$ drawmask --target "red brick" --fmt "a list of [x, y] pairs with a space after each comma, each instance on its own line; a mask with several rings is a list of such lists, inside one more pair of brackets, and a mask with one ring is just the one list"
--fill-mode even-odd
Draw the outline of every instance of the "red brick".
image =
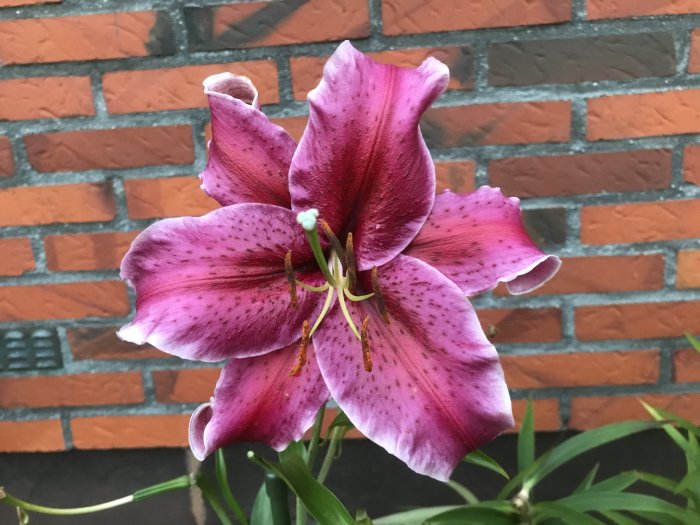
[[630, 339], [640, 339], [674, 337], [681, 337], [685, 331], [700, 332], [700, 317], [698, 313], [700, 306], [700, 301], [688, 301], [686, 302], [666, 302], [642, 304], [628, 304], [578, 307], [575, 312], [576, 326], [576, 334], [580, 340]]
[[215, 386], [221, 372], [221, 368], [202, 368], [200, 369], [166, 370], [161, 370], [152, 372], [155, 389], [156, 398], [159, 402], [194, 403], [207, 402], [213, 394]]
[[15, 169], [14, 160], [11, 143], [7, 137], [0, 136], [0, 178], [13, 176]]
[[48, 236], [44, 238], [44, 242], [48, 266], [51, 271], [78, 271], [85, 270], [118, 269], [122, 258], [126, 253], [138, 232], [112, 232], [106, 233], [72, 234]]
[[663, 92], [609, 96], [588, 100], [588, 140], [596, 140], [630, 138], [692, 133], [700, 133], [700, 89], [689, 89]]
[[0, 275], [7, 276], [18, 276], [34, 269], [35, 265], [30, 239], [26, 238], [5, 238], [0, 240]]
[[130, 179], [125, 181], [127, 204], [129, 217], [133, 219], [141, 219], [161, 217], [194, 216], [202, 215], [219, 207], [218, 203], [206, 195], [200, 188], [201, 181], [196, 177], [188, 176], [157, 179]]
[[299, 43], [342, 40], [349, 38], [362, 38], [370, 35], [368, 3], [364, 0], [308, 0], [292, 4], [258, 1], [214, 6], [185, 8], [185, 18], [189, 28], [188, 37], [189, 51], [197, 51], [297, 44]]
[[6, 421], [0, 422], [0, 452], [5, 453], [32, 452], [52, 452], [64, 450], [65, 446], [61, 421], [57, 419], [29, 421]]
[[64, 0], [0, 0], [0, 7], [13, 7], [31, 5], [53, 3], [60, 3]]
[[145, 400], [140, 372], [119, 372], [113, 373], [79, 374], [59, 376], [12, 377], [0, 378], [0, 407], [7, 408], [27, 407], [32, 408], [75, 406], [88, 406], [141, 403]]
[[167, 354], [159, 351], [149, 345], [140, 346], [120, 340], [116, 335], [119, 326], [106, 327], [102, 326], [71, 328], [67, 330], [67, 339], [75, 360], [122, 360], [171, 357]]
[[684, 148], [684, 163], [683, 167], [684, 173], [684, 181], [700, 186], [700, 145], [691, 145]]
[[512, 389], [529, 389], [555, 387], [581, 387], [585, 386], [650, 384], [658, 382], [659, 350], [642, 350], [644, 351], [571, 353], [561, 354], [545, 354], [514, 356], [510, 355], [500, 356], [504, 370], [508, 387]]
[[436, 179], [436, 192], [439, 193], [447, 189], [459, 193], [466, 193], [474, 190], [474, 179], [476, 166], [474, 161], [447, 161], [445, 162], [439, 162], [435, 163]]
[[[557, 431], [561, 429], [561, 423], [559, 407], [559, 400], [555, 399], [537, 399], [533, 401], [533, 411], [535, 422], [535, 429], [539, 431]], [[526, 410], [527, 400], [513, 400], [513, 413], [516, 424], [509, 432], [517, 432], [519, 429]]]
[[55, 118], [77, 116], [90, 116], [95, 114], [90, 81], [89, 77], [66, 76], [65, 77], [25, 78], [0, 81], [0, 120], [22, 120]]
[[103, 88], [108, 111], [116, 114], [136, 112], [146, 112], [206, 107], [208, 102], [203, 91], [202, 81], [208, 76], [226, 71], [250, 77], [258, 90], [261, 103], [266, 104], [279, 102], [277, 71], [276, 63], [271, 60], [254, 61], [190, 66], [149, 70], [120, 71], [103, 74]]
[[0, 226], [26, 226], [59, 223], [91, 222], [110, 221], [115, 217], [115, 204], [111, 185], [104, 183], [93, 184], [84, 184], [49, 186], [19, 187], [0, 189]]
[[586, 244], [604, 244], [646, 242], [672, 240], [700, 237], [700, 200], [684, 200], [682, 201], [669, 201], [583, 207], [581, 214], [581, 241]]
[[70, 423], [74, 446], [78, 449], [128, 449], [137, 448], [186, 447], [188, 443], [188, 435], [189, 415], [140, 415], [136, 416], [125, 415], [121, 416], [106, 416], [73, 418]]
[[465, 30], [482, 28], [550, 24], [569, 21], [571, 12], [571, 0], [474, 0], [467, 2], [454, 2], [454, 0], [382, 0], [382, 14], [384, 33], [390, 35]]
[[690, 420], [696, 423], [700, 422], [700, 413], [697, 409], [700, 404], [700, 394], [648, 394], [636, 396], [607, 396], [574, 398], [571, 403], [571, 417], [569, 423], [570, 428], [583, 430], [597, 427], [616, 422], [631, 420], [645, 420], [652, 419], [641, 403], [642, 400], [655, 407], [670, 411], [676, 415]]
[[145, 12], [124, 12], [50, 18], [9, 19], [0, 22], [0, 62], [4, 64], [24, 64], [69, 61], [111, 59], [167, 54], [174, 52], [174, 46], [170, 21], [166, 15], [152, 11]]
[[588, 0], [587, 5], [588, 18], [592, 20], [608, 18], [619, 18], [664, 15], [691, 14], [700, 12], [700, 1], [695, 0]]
[[49, 319], [67, 319], [74, 318], [123, 316], [129, 314], [130, 306], [125, 285], [118, 281], [102, 281], [98, 282], [90, 282], [13, 286], [0, 287], [0, 321], [25, 321]]
[[[447, 90], [468, 90], [473, 88], [473, 59], [472, 50], [469, 46], [407, 49], [400, 49], [366, 53], [378, 62], [393, 64], [401, 67], [414, 68], [419, 66], [423, 60], [431, 56], [436, 58], [449, 66], [451, 75]], [[308, 93], [321, 81], [323, 67], [329, 56], [317, 57], [304, 56], [290, 58], [290, 65], [294, 98], [298, 100], [305, 100]]]
[[518, 309], [482, 309], [477, 312], [483, 328], [488, 333], [493, 334], [495, 328], [495, 334], [491, 337], [496, 344], [519, 342], [523, 343], [534, 342], [558, 342], [561, 338], [561, 311], [556, 308], [543, 308], [537, 309], [522, 308]]
[[432, 148], [440, 148], [463, 147], [496, 144], [522, 144], [548, 142], [561, 142], [569, 140], [571, 123], [571, 107], [568, 101], [544, 102], [502, 103], [435, 108], [428, 110], [421, 121], [421, 127], [427, 144]]
[[606, 192], [627, 192], [668, 188], [671, 182], [672, 172], [672, 150], [664, 149], [603, 153], [591, 153], [571, 155], [509, 158], [491, 161], [489, 165], [489, 179], [491, 184], [502, 188], [506, 194], [522, 197], [569, 195]]
[[674, 353], [674, 381], [678, 383], [687, 383], [700, 382], [700, 353], [696, 350], [692, 348], [680, 350]]
[[700, 288], [700, 250], [682, 250], [678, 252], [677, 267], [676, 284], [677, 288]]
[[[700, 73], [700, 28], [696, 28], [691, 33], [691, 48], [688, 69], [689, 73]], [[700, 6], [700, 2], [698, 2], [699, 7]]]
[[28, 136], [24, 138], [31, 165], [40, 172], [49, 172], [100, 169], [129, 168], [167, 164], [191, 164], [194, 160], [194, 153], [191, 126], [186, 125], [173, 126], [69, 131]]
[[286, 130], [297, 143], [300, 141], [307, 124], [308, 118], [307, 116], [298, 116], [294, 117], [290, 117], [274, 118], [270, 120]]
[[[339, 410], [335, 408], [328, 408], [324, 413], [324, 415], [321, 427], [321, 437], [328, 435], [330, 425], [338, 414]], [[345, 435], [345, 439], [357, 439], [366, 437], [356, 429], [352, 429]], [[303, 437], [304, 440], [309, 440], [312, 435], [312, 429], [309, 429]]]
[[[541, 287], [527, 295], [622, 292], [662, 289], [664, 284], [664, 256], [660, 254], [634, 256], [592, 256], [586, 257], [564, 258], [562, 266], [554, 278]], [[495, 291], [497, 295], [509, 295], [504, 286], [499, 286]]]

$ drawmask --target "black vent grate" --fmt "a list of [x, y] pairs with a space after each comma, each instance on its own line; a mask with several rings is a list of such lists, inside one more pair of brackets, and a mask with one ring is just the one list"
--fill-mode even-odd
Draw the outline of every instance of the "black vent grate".
[[39, 329], [35, 330], [12, 330], [0, 331], [0, 372], [5, 372], [29, 370], [40, 370], [61, 368], [63, 364], [61, 356], [59, 338], [54, 330]]

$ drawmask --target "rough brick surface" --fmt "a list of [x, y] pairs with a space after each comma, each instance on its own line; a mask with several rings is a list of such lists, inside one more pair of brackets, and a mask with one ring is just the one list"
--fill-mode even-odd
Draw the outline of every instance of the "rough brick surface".
[[119, 268], [120, 263], [138, 232], [115, 232], [113, 233], [100, 233], [45, 236], [44, 241], [48, 268], [52, 271], [71, 271], [113, 269]]
[[[558, 399], [537, 399], [533, 401], [533, 413], [535, 417], [535, 428], [539, 431], [555, 431], [561, 429], [560, 406]], [[513, 413], [516, 424], [511, 431], [515, 432], [519, 429], [526, 410], [527, 400], [514, 400], [512, 404], [513, 406]]]
[[148, 10], [147, 12], [124, 12], [40, 19], [36, 18], [12, 19], [0, 21], [0, 61], [4, 64], [20, 64], [109, 59], [171, 54], [175, 48], [171, 21], [167, 14]]
[[684, 148], [684, 162], [683, 169], [684, 181], [700, 186], [700, 146], [691, 145]]
[[108, 111], [117, 114], [137, 112], [147, 112], [206, 107], [207, 101], [203, 91], [202, 80], [209, 76], [223, 72], [229, 72], [251, 78], [259, 92], [261, 104], [277, 103], [279, 99], [277, 71], [276, 64], [270, 60], [240, 62], [148, 70], [108, 72], [103, 77], [103, 88]]
[[245, 47], [285, 45], [302, 43], [367, 37], [370, 31], [367, 1], [361, 0], [308, 0], [304, 2], [296, 0], [289, 2], [257, 2], [235, 3], [219, 6], [185, 8], [185, 15], [188, 31], [189, 51], [228, 49]]
[[25, 120], [94, 115], [93, 99], [89, 77], [73, 76], [63, 77], [33, 77], [0, 81], [0, 120]]
[[106, 184], [83, 184], [52, 186], [22, 187], [0, 189], [0, 226], [33, 225], [60, 223], [109, 221], [115, 217], [115, 206], [113, 192], [111, 186]]
[[125, 187], [129, 217], [133, 219], [140, 219], [160, 217], [191, 216], [197, 216], [202, 215], [219, 207], [218, 203], [206, 195], [200, 188], [200, 180], [196, 177], [186, 176], [163, 179], [133, 179], [125, 181]]
[[70, 423], [74, 446], [79, 449], [116, 449], [171, 447], [184, 447], [188, 445], [188, 433], [189, 415], [143, 415], [141, 416], [116, 416], [82, 417], [73, 418]]
[[627, 80], [644, 77], [669, 76], [675, 72], [675, 53], [673, 36], [669, 33], [647, 33], [639, 34], [613, 35], [587, 38], [508, 42], [492, 45], [489, 51], [489, 84], [496, 86], [508, 86], [556, 83], [577, 83], [590, 81]]
[[685, 331], [700, 332], [700, 318], [697, 314], [700, 303], [696, 301], [653, 303], [578, 307], [575, 312], [577, 337], [582, 340], [629, 339], [639, 339], [673, 337], [680, 337]]
[[421, 121], [421, 127], [427, 144], [432, 148], [464, 147], [494, 144], [523, 144], [543, 142], [560, 142], [568, 140], [570, 135], [571, 111], [569, 102], [549, 102], [503, 103], [437, 108], [428, 110]]
[[[392, 64], [402, 67], [418, 67], [422, 61], [431, 56], [448, 65], [450, 70], [450, 78], [447, 90], [467, 90], [473, 87], [474, 64], [473, 49], [467, 45], [462, 46], [395, 50], [370, 53], [368, 55], [378, 62]], [[292, 77], [294, 98], [298, 100], [305, 100], [309, 91], [318, 85], [321, 79], [323, 67], [328, 57], [315, 57], [305, 56], [290, 58], [290, 66]]]
[[9, 177], [14, 174], [15, 168], [12, 147], [8, 138], [0, 135], [0, 179], [4, 177]]
[[700, 12], [700, 2], [697, 0], [587, 0], [587, 8], [588, 18], [593, 20], [607, 18], [639, 17], [643, 16], [666, 15], [688, 14]]
[[[587, 293], [626, 292], [646, 290], [657, 290], [662, 288], [664, 283], [664, 258], [661, 253], [641, 256], [595, 256], [568, 258], [563, 258], [563, 263], [559, 272], [548, 282], [542, 287], [529, 293], [531, 295], [541, 295]], [[508, 295], [505, 286], [499, 286], [495, 292], [499, 295]]]
[[67, 319], [74, 318], [124, 316], [129, 313], [130, 306], [124, 283], [117, 281], [100, 281], [59, 284], [39, 285], [7, 286], [0, 288], [0, 321], [27, 321], [47, 319]]
[[59, 3], [64, 0], [0, 0], [0, 8], [7, 7], [15, 7], [31, 5], [53, 3]]
[[651, 405], [671, 412], [676, 415], [697, 423], [700, 419], [697, 409], [700, 398], [700, 394], [653, 394], [655, 395], [582, 397], [573, 399], [571, 403], [571, 414], [569, 426], [574, 429], [584, 430], [623, 420], [641, 420], [652, 419], [646, 411], [640, 401], [644, 401]]
[[164, 164], [191, 164], [194, 159], [192, 136], [192, 127], [184, 125], [173, 126], [71, 131], [26, 136], [25, 142], [31, 165], [37, 170], [43, 172], [54, 172], [59, 171], [140, 167]]
[[678, 383], [687, 383], [700, 382], [700, 353], [694, 349], [691, 348], [680, 350], [674, 353], [673, 364], [674, 362], [674, 381]]
[[588, 140], [600, 140], [669, 135], [700, 132], [700, 89], [689, 89], [673, 91], [600, 97], [588, 101]]
[[208, 401], [212, 395], [218, 378], [221, 372], [221, 368], [205, 368], [201, 369], [179, 370], [159, 370], [152, 373], [157, 401], [169, 403], [173, 402], [180, 403], [200, 403]]
[[658, 381], [659, 350], [649, 350], [647, 351], [605, 352], [530, 355], [520, 356], [502, 356], [501, 360], [509, 388], [521, 389], [607, 385], [619, 385], [650, 384]]
[[118, 326], [95, 326], [76, 328], [67, 330], [67, 340], [75, 360], [117, 360], [163, 358], [170, 356], [148, 345], [140, 346], [117, 339], [116, 333], [119, 328]]
[[497, 27], [558, 23], [566, 21], [570, 18], [571, 10], [570, 0], [559, 0], [555, 2], [544, 0], [476, 0], [468, 2], [455, 2], [451, 0], [383, 0], [382, 5], [382, 15], [385, 34], [392, 35]]
[[495, 343], [532, 342], [555, 342], [561, 340], [561, 311], [555, 308], [545, 308], [541, 309], [484, 309], [476, 311], [485, 331]]
[[27, 452], [49, 452], [62, 451], [65, 446], [61, 422], [57, 419], [29, 421], [8, 421], [0, 422], [0, 452], [6, 453]]
[[691, 73], [700, 73], [700, 29], [696, 29], [691, 32], [691, 49], [689, 61], [688, 66], [688, 71]]
[[489, 165], [489, 180], [491, 184], [500, 187], [508, 194], [520, 197], [549, 196], [607, 192], [626, 192], [668, 188], [671, 182], [672, 172], [672, 151], [667, 149], [604, 153], [531, 157], [519, 157], [493, 160]]
[[655, 202], [586, 207], [581, 211], [581, 241], [587, 244], [628, 243], [691, 238], [700, 236], [700, 200], [685, 200], [679, 201]]
[[676, 286], [679, 288], [700, 288], [700, 250], [683, 250], [678, 252], [677, 263]]
[[451, 162], [438, 162], [435, 164], [436, 178], [436, 192], [439, 193], [447, 189], [457, 193], [467, 193], [474, 190], [475, 163], [472, 161], [455, 161]]
[[144, 399], [143, 387], [140, 372], [120, 372], [41, 377], [10, 377], [0, 378], [0, 407], [9, 408], [26, 406], [34, 408], [68, 406], [84, 406], [141, 403]]
[[30, 239], [26, 238], [8, 238], [0, 239], [0, 276], [18, 276], [35, 269], [35, 263], [32, 249]]

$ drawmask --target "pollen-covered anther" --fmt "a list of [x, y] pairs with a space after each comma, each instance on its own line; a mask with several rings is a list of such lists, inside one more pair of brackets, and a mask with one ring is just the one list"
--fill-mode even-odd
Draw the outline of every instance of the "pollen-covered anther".
[[298, 301], [297, 296], [296, 281], [293, 268], [292, 261], [292, 253], [290, 249], [285, 256], [285, 271], [288, 284], [288, 289], [290, 296], [292, 306], [296, 308]]
[[289, 375], [295, 377], [299, 375], [307, 361], [307, 350], [310, 339], [310, 334], [311, 332], [309, 320], [304, 320], [302, 326], [302, 337], [298, 349], [296, 362], [292, 368]]
[[345, 251], [342, 246], [339, 240], [332, 230], [327, 222], [323, 219], [318, 219], [318, 222], [326, 238], [331, 245], [339, 260], [341, 264], [344, 272], [347, 266], [346, 259]]
[[374, 267], [371, 272], [371, 281], [375, 298], [377, 302], [377, 306], [382, 316], [382, 318], [387, 325], [391, 322], [386, 308], [386, 304], [383, 297], [380, 286], [379, 281], [378, 275], [378, 271], [376, 267]]
[[364, 368], [366, 372], [372, 372], [372, 362], [370, 352], [370, 348], [368, 334], [368, 330], [369, 318], [367, 315], [363, 320], [361, 327], [361, 340], [363, 359]]
[[347, 285], [350, 292], [354, 293], [356, 286], [356, 262], [354, 252], [353, 239], [352, 232], [349, 232], [347, 236], [345, 249], [347, 266], [346, 274], [347, 276]]

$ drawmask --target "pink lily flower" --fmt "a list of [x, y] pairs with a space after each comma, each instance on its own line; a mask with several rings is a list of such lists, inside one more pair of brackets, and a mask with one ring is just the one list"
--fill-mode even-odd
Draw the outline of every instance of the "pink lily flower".
[[299, 145], [260, 112], [256, 91], [249, 79], [226, 73], [208, 78], [204, 83], [213, 118], [209, 163], [201, 176], [203, 189], [223, 207], [202, 217], [163, 220], [149, 227], [136, 240], [122, 263], [121, 274], [137, 290], [136, 317], [118, 333], [125, 341], [147, 343], [189, 360], [220, 361], [228, 358], [211, 401], [199, 407], [191, 418], [190, 439], [193, 452], [200, 460], [222, 445], [239, 441], [263, 441], [280, 451], [310, 428], [318, 409], [332, 397], [363, 434], [402, 460], [415, 471], [446, 481], [462, 457], [513, 425], [510, 399], [495, 349], [486, 337], [466, 296], [490, 290], [503, 280], [512, 293], [524, 293], [541, 285], [556, 273], [561, 261], [540, 251], [524, 232], [517, 199], [504, 197], [498, 189], [483, 187], [468, 196], [445, 192], [436, 197], [434, 166], [417, 124], [422, 114], [446, 88], [449, 68], [431, 57], [415, 70], [378, 64], [344, 42], [326, 64], [321, 84], [309, 94], [310, 120]]

